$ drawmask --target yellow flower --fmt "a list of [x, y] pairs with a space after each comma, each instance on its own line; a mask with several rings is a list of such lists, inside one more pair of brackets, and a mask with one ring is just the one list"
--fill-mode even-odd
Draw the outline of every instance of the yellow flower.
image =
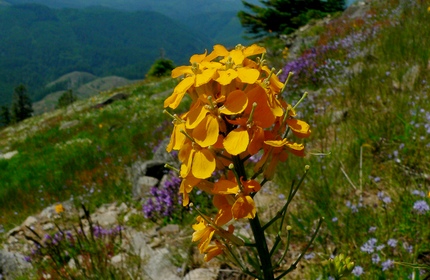
[[252, 193], [258, 192], [261, 187], [259, 183], [254, 180], [242, 181], [240, 182], [241, 186], [234, 180], [226, 180], [222, 179], [214, 184], [213, 193], [219, 195], [233, 195], [235, 196], [234, 200], [230, 202], [228, 198], [223, 199], [218, 196], [216, 203], [214, 201], [214, 205], [221, 210], [218, 214], [222, 216], [215, 220], [220, 220], [225, 221], [229, 215], [228, 211], [231, 211], [231, 217], [237, 219], [246, 218], [251, 219], [255, 217], [256, 212], [256, 208], [255, 203], [250, 195]]
[[210, 61], [215, 57], [211, 56], [207, 56], [205, 52], [204, 54], [198, 55], [193, 55], [190, 59], [191, 66], [180, 66], [173, 69], [171, 74], [172, 78], [176, 78], [184, 75], [185, 77], [175, 88], [173, 94], [164, 101], [164, 107], [169, 107], [174, 109], [178, 106], [185, 94], [192, 86], [199, 87], [211, 81], [217, 70], [217, 68], [221, 68], [221, 64], [214, 62]]
[[62, 204], [56, 204], [54, 208], [56, 213], [59, 214], [63, 212], [64, 212], [64, 208]]
[[204, 261], [208, 262], [209, 261], [216, 256], [217, 256], [223, 253], [225, 249], [225, 247], [220, 241], [216, 240], [215, 239], [215, 244], [212, 244], [207, 247], [204, 258]]

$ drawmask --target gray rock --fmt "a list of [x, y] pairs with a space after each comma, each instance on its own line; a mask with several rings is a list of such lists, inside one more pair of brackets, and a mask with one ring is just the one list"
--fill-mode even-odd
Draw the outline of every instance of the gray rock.
[[24, 222], [23, 225], [26, 227], [30, 227], [34, 225], [38, 222], [38, 219], [33, 216], [29, 216]]
[[92, 219], [94, 223], [98, 224], [103, 227], [112, 226], [116, 224], [117, 224], [118, 213], [116, 211], [110, 210], [106, 212], [96, 213], [92, 215], [91, 214], [91, 219]]
[[26, 270], [31, 268], [31, 267], [30, 263], [26, 262], [24, 259], [24, 255], [17, 253], [13, 253], [1, 250], [0, 251], [0, 274], [6, 279], [14, 279], [19, 276]]
[[165, 164], [167, 163], [174, 166], [178, 167], [179, 165], [177, 158], [173, 157], [172, 154], [167, 152], [166, 149], [168, 144], [170, 140], [169, 138], [166, 138], [159, 144], [153, 156], [153, 160], [157, 161], [162, 162]]
[[218, 269], [212, 268], [199, 268], [191, 271], [187, 274], [185, 276], [183, 279], [184, 280], [216, 280], [218, 276]]
[[180, 280], [180, 277], [176, 275], [176, 271], [177, 271], [176, 267], [172, 265], [169, 259], [171, 254], [165, 247], [160, 249], [154, 250], [147, 262], [144, 266], [144, 270], [147, 275], [152, 279], [175, 280]]
[[162, 234], [173, 234], [179, 232], [180, 228], [179, 225], [175, 224], [169, 224], [165, 226], [160, 229], [159, 232]]
[[69, 121], [61, 123], [61, 124], [59, 128], [59, 130], [62, 130], [71, 128], [79, 124], [81, 122], [78, 120], [71, 120], [73, 121]]
[[138, 178], [138, 182], [134, 184], [132, 189], [133, 199], [138, 200], [139, 200], [145, 197], [150, 193], [150, 189], [154, 186], [156, 186], [159, 182], [159, 180], [153, 177], [145, 176]]
[[3, 159], [8, 160], [12, 158], [13, 157], [18, 154], [18, 151], [12, 151], [1, 155], [0, 153], [0, 159]]

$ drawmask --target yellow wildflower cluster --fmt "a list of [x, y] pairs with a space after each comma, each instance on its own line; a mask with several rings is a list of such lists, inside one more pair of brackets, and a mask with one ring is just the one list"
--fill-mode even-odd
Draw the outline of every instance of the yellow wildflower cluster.
[[[193, 241], [200, 241], [199, 250], [206, 255], [206, 261], [218, 254], [222, 253], [224, 245], [217, 240], [210, 245], [213, 234], [231, 236], [233, 228], [226, 232], [220, 228], [232, 220], [244, 218], [253, 219], [257, 213], [253, 197], [262, 187], [255, 179], [248, 179], [242, 170], [237, 170], [246, 160], [260, 152], [263, 156], [254, 166], [255, 173], [262, 173], [266, 179], [272, 179], [278, 161], [285, 161], [290, 153], [299, 156], [304, 156], [304, 145], [284, 138], [290, 131], [299, 138], [309, 137], [310, 129], [308, 124], [295, 118], [295, 109], [280, 97], [285, 86], [274, 71], [266, 66], [262, 57], [252, 60], [250, 57], [266, 53], [265, 48], [255, 45], [247, 47], [239, 45], [230, 51], [220, 45], [215, 45], [212, 52], [191, 56], [190, 66], [179, 66], [172, 71], [172, 78], [185, 77], [174, 89], [173, 94], [165, 100], [164, 107], [177, 108], [186, 93], [193, 99], [189, 111], [181, 115], [174, 115], [174, 128], [167, 148], [168, 152], [175, 150], [179, 151], [181, 185], [180, 192], [183, 196], [183, 205], [189, 205], [189, 194], [195, 187], [213, 195], [213, 204], [219, 210], [215, 218], [211, 219], [200, 216], [194, 230]], [[214, 183], [207, 180], [216, 171], [224, 171], [225, 177]]]

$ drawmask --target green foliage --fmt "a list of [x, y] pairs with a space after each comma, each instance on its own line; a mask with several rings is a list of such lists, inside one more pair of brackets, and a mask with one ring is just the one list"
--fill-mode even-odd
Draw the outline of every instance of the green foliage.
[[6, 106], [1, 106], [0, 111], [0, 127], [2, 126], [6, 126], [10, 124], [11, 122], [11, 115], [8, 107]]
[[282, 34], [288, 34], [309, 22], [312, 19], [319, 19], [331, 13], [344, 10], [345, 8], [345, 0], [329, 0], [325, 1], [321, 0], [304, 1], [296, 0], [273, 0], [271, 1], [261, 1], [264, 7], [250, 3], [246, 1], [242, 1], [246, 9], [250, 10], [250, 12], [241, 11], [238, 13], [241, 23], [246, 29], [247, 33], [255, 36], [256, 38], [265, 36], [269, 33]]
[[[327, 267], [315, 265], [341, 252], [351, 257], [357, 268], [348, 279], [406, 279], [412, 275], [422, 278], [429, 273], [426, 261], [430, 231], [428, 224], [430, 213], [426, 206], [430, 205], [428, 173], [429, 167], [429, 137], [430, 103], [427, 97], [430, 76], [427, 67], [430, 51], [426, 40], [430, 35], [428, 6], [411, 2], [401, 2], [392, 0], [372, 4], [362, 18], [349, 18], [345, 15], [325, 26], [316, 44], [304, 49], [302, 55], [293, 62], [311, 65], [308, 76], [301, 75], [291, 83], [286, 93], [292, 103], [296, 102], [298, 93], [309, 91], [309, 100], [300, 105], [312, 128], [312, 137], [307, 145], [309, 156], [303, 159], [290, 158], [279, 171], [278, 178], [283, 193], [288, 192], [288, 183], [295, 179], [303, 165], [307, 164], [311, 166], [308, 178], [300, 192], [303, 200], [296, 202], [294, 216], [287, 218], [301, 241], [306, 239], [307, 229], [313, 227], [320, 216], [325, 216], [325, 224], [312, 249], [313, 256], [307, 262], [314, 267], [307, 270], [305, 279], [326, 279], [335, 274]], [[315, 83], [311, 78], [317, 76], [322, 79]], [[371, 36], [367, 30], [376, 31]]]
[[143, 79], [150, 67], [152, 62], [159, 56], [159, 49], [163, 48], [167, 56], [177, 63], [186, 63], [184, 58], [210, 46], [200, 40], [195, 40], [200, 36], [163, 15], [154, 12], [142, 11], [130, 12], [118, 11], [100, 7], [93, 7], [80, 10], [72, 9], [57, 10], [34, 4], [24, 4], [6, 7], [0, 10], [0, 48], [2, 52], [0, 59], [0, 104], [10, 103], [10, 97], [2, 94], [12, 91], [15, 85], [22, 83], [32, 89], [32, 100], [37, 101], [43, 98], [48, 92], [44, 91], [45, 85], [61, 76], [74, 71], [88, 72], [100, 77], [114, 75], [132, 79]]
[[171, 70], [172, 70], [176, 67], [175, 66], [172, 60], [167, 59], [163, 58], [158, 58], [151, 67], [147, 74], [148, 77], [157, 77], [170, 76]]
[[67, 107], [67, 106], [72, 104], [76, 101], [78, 100], [77, 96], [73, 94], [73, 91], [71, 90], [67, 90], [61, 95], [56, 106], [57, 109]]
[[[64, 201], [73, 197], [76, 201], [88, 203], [92, 206], [110, 202], [114, 199], [118, 201], [127, 201], [131, 196], [131, 187], [127, 179], [127, 168], [138, 158], [149, 158], [159, 139], [164, 139], [168, 134], [166, 127], [171, 127], [162, 111], [162, 99], [153, 97], [149, 99], [151, 95], [171, 89], [178, 81], [170, 79], [157, 79], [121, 89], [132, 94], [127, 100], [118, 101], [102, 109], [90, 109], [91, 105], [97, 104], [106, 99], [108, 95], [102, 94], [86, 101], [77, 101], [77, 107], [87, 103], [82, 115], [69, 115], [64, 112], [45, 120], [46, 126], [33, 134], [27, 134], [30, 129], [26, 129], [10, 138], [7, 132], [0, 131], [0, 149], [3, 150], [5, 146], [12, 150], [19, 150], [18, 154], [9, 160], [0, 160], [0, 223], [9, 228], [23, 218], [57, 201]], [[75, 127], [59, 130], [61, 123], [76, 120], [80, 122]], [[44, 118], [37, 116], [32, 119]]]
[[23, 85], [21, 84], [15, 88], [14, 93], [12, 98], [12, 102], [11, 113], [12, 121], [16, 123], [20, 122], [25, 119], [30, 118], [33, 112], [32, 105], [32, 103], [27, 93], [27, 88]]

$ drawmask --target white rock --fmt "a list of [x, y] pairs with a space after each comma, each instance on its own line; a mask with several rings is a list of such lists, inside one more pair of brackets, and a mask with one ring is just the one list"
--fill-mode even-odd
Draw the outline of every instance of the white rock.
[[42, 228], [44, 231], [48, 231], [54, 229], [55, 227], [56, 226], [52, 223], [47, 223], [43, 225]]
[[2, 158], [6, 160], [9, 160], [10, 159], [17, 154], [18, 154], [18, 151], [13, 151], [6, 153], [2, 155], [0, 155], [0, 158]]
[[218, 276], [218, 270], [213, 268], [199, 268], [189, 272], [183, 279], [184, 280], [216, 280]]
[[27, 227], [31, 227], [32, 226], [38, 222], [37, 218], [33, 217], [35, 216], [30, 216], [24, 221], [23, 225]]

